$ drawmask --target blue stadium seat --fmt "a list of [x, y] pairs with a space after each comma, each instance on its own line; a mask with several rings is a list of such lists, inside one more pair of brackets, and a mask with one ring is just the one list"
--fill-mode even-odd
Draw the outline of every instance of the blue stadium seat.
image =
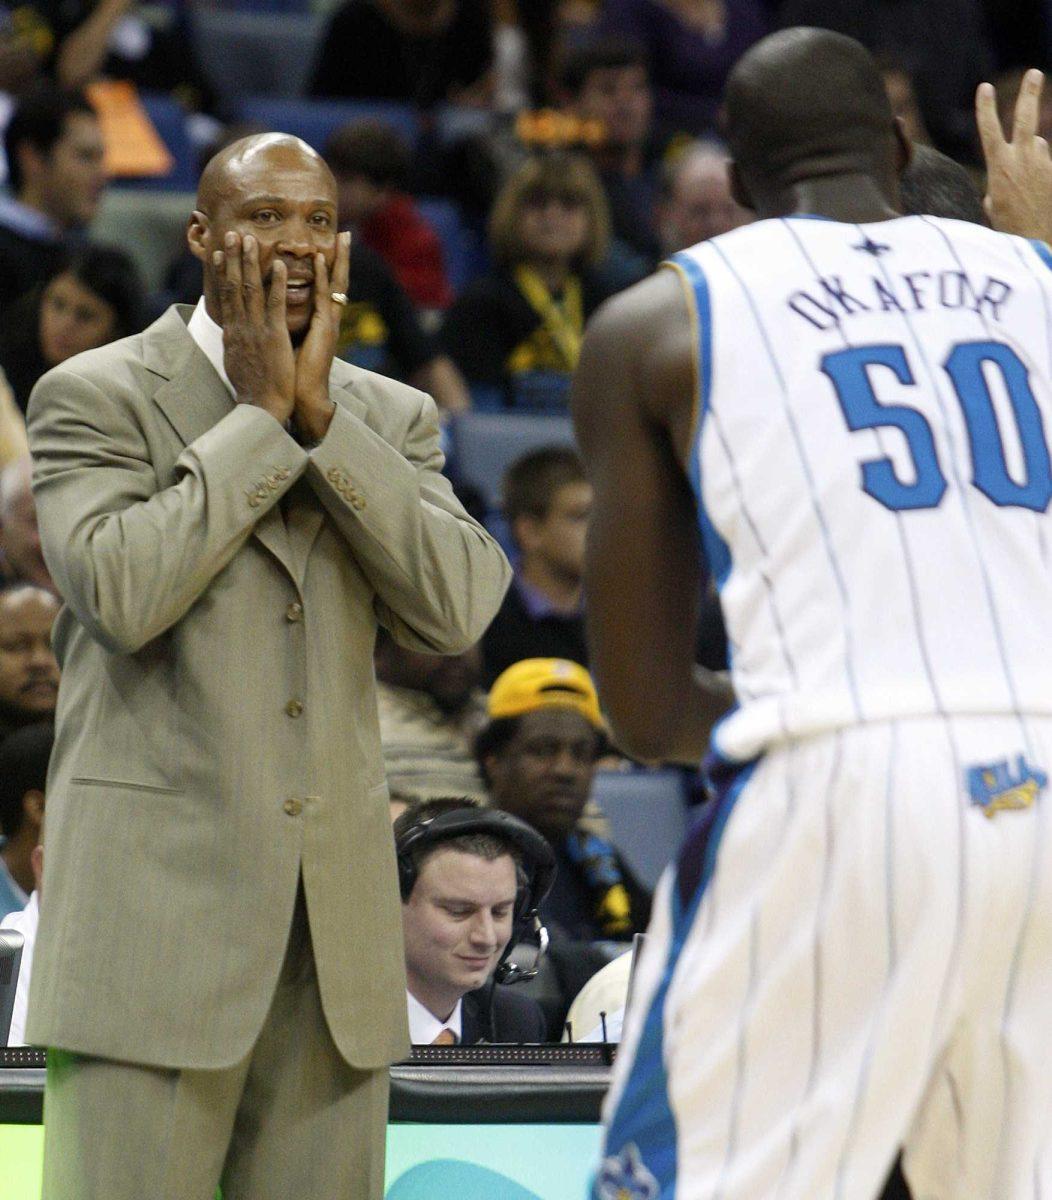
[[113, 186], [132, 188], [136, 190], [194, 192], [197, 182], [197, 154], [189, 135], [186, 114], [182, 107], [166, 93], [143, 91], [139, 93], [142, 105], [173, 158], [173, 167], [166, 176], [121, 177], [112, 179]]
[[447, 277], [454, 291], [459, 293], [466, 284], [486, 269], [487, 257], [478, 234], [466, 226], [455, 202], [446, 198], [429, 196], [418, 198], [418, 206], [421, 213], [434, 229], [442, 244], [443, 256]]
[[614, 843], [641, 881], [653, 889], [665, 866], [674, 858], [685, 835], [690, 818], [685, 796], [684, 777], [679, 770], [639, 768], [627, 771], [598, 771], [591, 794], [610, 821]]
[[574, 445], [574, 437], [569, 415], [526, 414], [511, 412], [471, 412], [456, 414], [450, 422], [450, 447], [451, 469], [455, 476], [480, 488], [491, 511], [499, 509], [501, 480], [507, 467], [527, 451], [551, 444]]
[[512, 385], [512, 409], [522, 412], [553, 413], [558, 414], [567, 412], [569, 407], [571, 384], [571, 377], [568, 373], [537, 370], [523, 373], [515, 378]]
[[235, 109], [237, 119], [300, 137], [318, 151], [323, 152], [329, 136], [337, 129], [348, 122], [368, 119], [384, 121], [400, 133], [411, 149], [415, 150], [420, 134], [419, 123], [415, 109], [409, 105], [384, 101], [285, 99], [257, 95], [243, 97]]
[[226, 10], [209, 5], [194, 5], [191, 26], [194, 48], [199, 61], [225, 112], [234, 113], [241, 98], [249, 93], [288, 98], [303, 95], [309, 79], [323, 25], [321, 15], [313, 13], [265, 12]]

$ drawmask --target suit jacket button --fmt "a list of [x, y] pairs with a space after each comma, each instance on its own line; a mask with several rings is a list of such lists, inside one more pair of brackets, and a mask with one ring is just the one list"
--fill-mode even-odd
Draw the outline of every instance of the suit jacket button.
[[285, 614], [286, 620], [291, 623], [295, 623], [301, 621], [303, 616], [303, 606], [298, 602], [293, 602], [288, 605]]
[[291, 817], [299, 816], [302, 811], [302, 801], [296, 798], [289, 798], [284, 803], [283, 808], [285, 813]]
[[304, 706], [301, 701], [294, 699], [290, 699], [285, 706], [285, 712], [291, 718], [297, 718], [302, 714]]

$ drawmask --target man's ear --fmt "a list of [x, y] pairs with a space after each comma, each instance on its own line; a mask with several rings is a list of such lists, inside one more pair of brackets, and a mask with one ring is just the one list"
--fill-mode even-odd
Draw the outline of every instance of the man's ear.
[[38, 828], [43, 823], [45, 799], [44, 793], [38, 789], [30, 789], [23, 795], [22, 804], [24, 813]]
[[187, 228], [187, 242], [194, 257], [203, 262], [207, 261], [212, 249], [208, 242], [210, 224], [208, 216], [199, 210], [194, 210], [189, 218]]
[[522, 514], [515, 518], [510, 527], [510, 532], [516, 546], [523, 552], [527, 552], [535, 545], [538, 518], [528, 513]]
[[731, 195], [738, 205], [750, 211], [755, 211], [755, 205], [743, 178], [738, 165], [734, 160], [730, 160], [727, 165]]
[[913, 145], [906, 132], [904, 120], [900, 117], [893, 117], [893, 124], [894, 135], [896, 143], [895, 150], [895, 165], [897, 176], [901, 177], [912, 161], [914, 152]]

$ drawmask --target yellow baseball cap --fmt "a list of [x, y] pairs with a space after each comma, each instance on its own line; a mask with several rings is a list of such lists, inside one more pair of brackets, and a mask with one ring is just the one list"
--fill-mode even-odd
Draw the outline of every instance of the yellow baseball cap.
[[590, 674], [584, 667], [570, 660], [547, 658], [533, 658], [520, 661], [505, 670], [494, 682], [488, 697], [488, 712], [491, 719], [509, 718], [548, 707], [571, 708], [581, 713], [595, 728], [604, 731], [605, 727], [600, 711], [597, 693]]

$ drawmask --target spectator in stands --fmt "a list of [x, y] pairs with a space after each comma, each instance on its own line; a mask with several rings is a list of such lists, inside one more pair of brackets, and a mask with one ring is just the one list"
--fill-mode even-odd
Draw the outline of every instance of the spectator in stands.
[[0, 308], [4, 308], [35, 285], [49, 279], [63, 266], [69, 250], [95, 215], [106, 182], [101, 131], [93, 108], [81, 94], [60, 92], [42, 86], [29, 93], [15, 108], [4, 136], [12, 198], [0, 200]]
[[440, 351], [435, 339], [426, 332], [410, 299], [381, 258], [367, 247], [352, 240], [348, 304], [343, 308], [338, 349], [340, 357], [358, 366], [410, 384], [431, 395], [440, 409], [450, 413], [471, 408], [471, 396], [464, 377], [449, 355]]
[[9, 95], [19, 95], [29, 88], [40, 73], [42, 61], [41, 52], [12, 11], [13, 4], [0, 4], [0, 91]]
[[880, 64], [881, 76], [894, 116], [898, 118], [909, 141], [914, 144], [928, 144], [931, 140], [917, 96], [913, 77], [909, 70], [896, 60], [885, 57]]
[[59, 679], [59, 668], [51, 647], [51, 631], [60, 603], [53, 594], [43, 588], [24, 583], [17, 583], [0, 588], [0, 737], [26, 725], [51, 718], [55, 710]]
[[531, 659], [513, 665], [496, 680], [488, 696], [489, 723], [476, 739], [476, 753], [493, 805], [529, 823], [548, 840], [557, 858], [556, 883], [541, 907], [541, 916], [553, 937], [578, 941], [624, 941], [647, 928], [651, 897], [610, 841], [579, 827], [606, 738], [595, 687], [587, 671], [576, 663], [557, 659]]
[[637, 40], [644, 47], [651, 65], [657, 117], [665, 127], [701, 135], [716, 131], [724, 84], [730, 70], [742, 53], [767, 32], [767, 17], [762, 0], [605, 0], [601, 21], [604, 31]]
[[166, 0], [165, 5], [141, 5], [132, 0], [22, 0], [7, 4], [21, 38], [38, 49], [40, 68], [65, 88], [82, 88], [101, 76], [129, 81], [141, 88], [169, 92], [190, 111], [210, 111], [214, 100], [211, 88], [198, 65], [189, 26], [189, 15], [185, 0]]
[[23, 582], [55, 593], [55, 586], [42, 554], [36, 511], [31, 489], [32, 463], [27, 449], [24, 455], [7, 466], [0, 473], [0, 580], [8, 584]]
[[325, 148], [325, 158], [337, 180], [340, 228], [350, 228], [358, 240], [383, 258], [416, 306], [425, 309], [446, 309], [453, 298], [443, 263], [441, 242], [406, 189], [410, 165], [410, 151], [396, 130], [381, 120], [360, 120], [343, 126], [332, 134]]
[[473, 753], [474, 738], [486, 721], [486, 695], [480, 686], [482, 674], [481, 650], [477, 645], [456, 656], [434, 656], [399, 646], [383, 628], [378, 635], [375, 657], [378, 709], [385, 770], [390, 788], [401, 797], [422, 800], [440, 796], [463, 795], [477, 801], [485, 798], [485, 789]]
[[547, 1039], [544, 1017], [535, 1001], [495, 983], [491, 977], [513, 935], [516, 901], [525, 880], [522, 849], [512, 841], [489, 828], [401, 849], [407, 838], [424, 823], [448, 813], [470, 811], [473, 805], [465, 798], [440, 798], [411, 806], [393, 823], [399, 857], [407, 978], [407, 997], [411, 1040], [414, 1045], [490, 1042], [541, 1042]]
[[[38, 888], [42, 863], [40, 846], [44, 818], [46, 777], [54, 735], [53, 724], [48, 721], [38, 721], [9, 734], [0, 744], [0, 882], [0, 916], [25, 908]], [[27, 966], [23, 955], [23, 970]]]
[[146, 302], [145, 291], [136, 265], [124, 251], [113, 247], [91, 245], [76, 251], [67, 266], [12, 304], [0, 333], [0, 364], [7, 376], [20, 409], [24, 412], [33, 386], [44, 372], [76, 354], [137, 332], [142, 328]]
[[900, 195], [903, 211], [908, 214], [923, 214], [962, 220], [981, 225], [990, 225], [983, 207], [983, 197], [973, 178], [965, 167], [930, 146], [916, 144], [913, 148], [913, 154], [910, 162], [900, 177]]
[[588, 659], [584, 625], [583, 577], [586, 529], [592, 501], [592, 490], [576, 452], [568, 446], [547, 446], [528, 452], [509, 467], [502, 484], [503, 512], [517, 552], [513, 583], [482, 641], [486, 683], [490, 684], [513, 663], [532, 658], [565, 658], [587, 666]]
[[493, 29], [488, 0], [347, 0], [333, 15], [320, 41], [321, 49], [308, 90], [312, 96], [347, 97], [404, 101], [426, 111], [441, 103], [488, 105], [492, 91]]
[[588, 162], [579, 156], [555, 152], [528, 158], [501, 189], [490, 219], [490, 246], [496, 269], [470, 283], [448, 312], [441, 334], [442, 344], [468, 380], [474, 399], [491, 405], [565, 410], [570, 379], [578, 360], [585, 321], [609, 292], [594, 268], [605, 258], [609, 240], [609, 216], [601, 185]]
[[663, 174], [661, 199], [658, 210], [663, 256], [667, 257], [679, 251], [729, 231], [751, 220], [751, 214], [735, 202], [731, 192], [726, 154], [716, 143], [699, 141], [690, 144], [678, 155], [666, 163]]
[[590, 153], [608, 203], [612, 233], [652, 265], [659, 256], [660, 248], [654, 216], [658, 192], [661, 152], [665, 147], [653, 128], [653, 97], [646, 54], [639, 44], [619, 38], [605, 38], [573, 47], [564, 58], [559, 81], [565, 107], [581, 120], [598, 122], [606, 132]]
[[[29, 452], [24, 417], [15, 400], [13, 391], [1, 368], [0, 371], [0, 470], [4, 469]], [[3, 577], [2, 563], [0, 564], [0, 581]]]

